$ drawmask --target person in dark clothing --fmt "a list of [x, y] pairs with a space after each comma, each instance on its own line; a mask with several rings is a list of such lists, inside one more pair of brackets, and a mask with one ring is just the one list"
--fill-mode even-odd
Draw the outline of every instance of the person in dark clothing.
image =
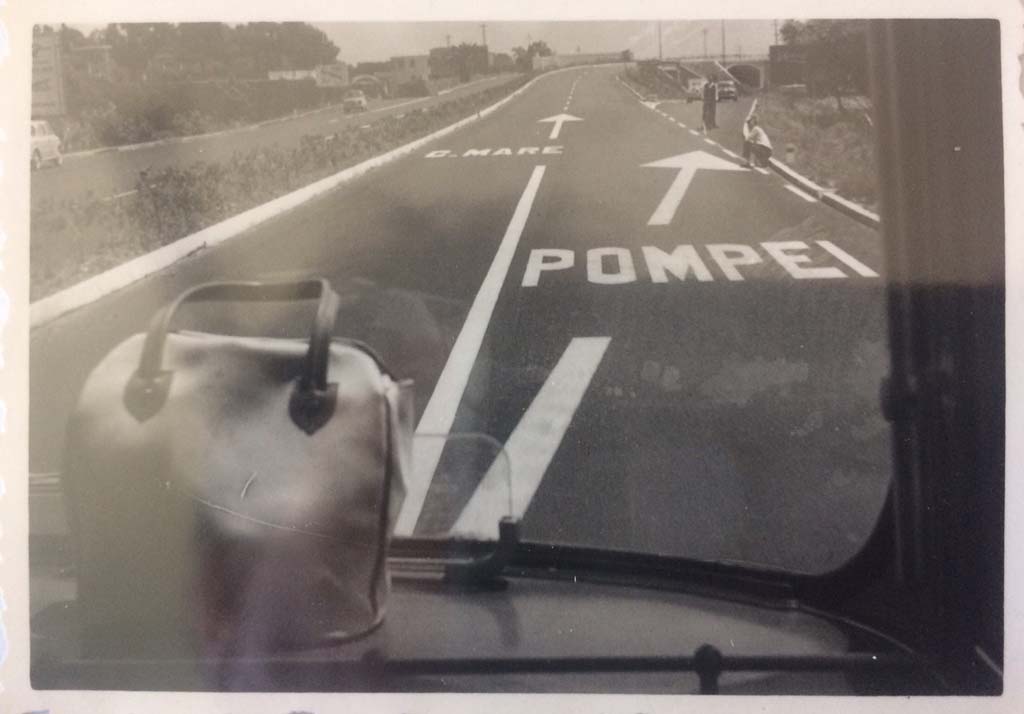
[[705, 132], [709, 129], [717, 129], [716, 117], [717, 95], [717, 87], [713, 77], [709, 77], [703, 88], [703, 127]]

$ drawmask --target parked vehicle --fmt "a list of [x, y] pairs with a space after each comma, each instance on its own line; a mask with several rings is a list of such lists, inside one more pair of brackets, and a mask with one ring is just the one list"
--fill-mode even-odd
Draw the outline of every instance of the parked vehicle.
[[718, 94], [718, 101], [730, 100], [734, 101], [738, 101], [738, 91], [736, 82], [730, 80], [722, 80], [717, 82]]
[[47, 162], [51, 162], [55, 165], [61, 165], [63, 160], [60, 138], [55, 134], [47, 121], [43, 120], [32, 120], [31, 125], [31, 166], [32, 170], [38, 170]]
[[687, 103], [691, 103], [695, 101], [702, 101], [702, 89], [704, 82], [704, 80], [700, 78], [692, 78], [688, 81], [685, 92], [685, 95]]
[[360, 90], [350, 90], [343, 96], [343, 109], [345, 113], [356, 112], [363, 112], [368, 110], [368, 102], [365, 94]]

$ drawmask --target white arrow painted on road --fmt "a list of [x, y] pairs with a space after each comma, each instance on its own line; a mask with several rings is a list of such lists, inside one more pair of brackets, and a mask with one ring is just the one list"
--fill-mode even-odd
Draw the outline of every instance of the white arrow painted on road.
[[549, 139], [554, 139], [558, 138], [561, 129], [564, 123], [567, 122], [584, 121], [580, 118], [569, 114], [561, 114], [539, 120], [538, 123], [552, 122], [553, 124], [552, 130], [549, 136]]
[[738, 165], [702, 151], [692, 151], [642, 165], [646, 167], [678, 169], [678, 174], [646, 225], [669, 225], [688, 188], [695, 173], [699, 169], [724, 170], [745, 172], [744, 168]]

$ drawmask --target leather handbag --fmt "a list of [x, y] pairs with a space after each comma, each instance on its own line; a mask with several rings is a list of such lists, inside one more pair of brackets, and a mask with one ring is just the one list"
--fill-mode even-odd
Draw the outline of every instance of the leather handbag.
[[[410, 467], [413, 418], [411, 382], [395, 380], [366, 345], [332, 337], [340, 299], [325, 280], [287, 283], [212, 283], [190, 289], [155, 315], [147, 333], [131, 337], [111, 351], [89, 375], [68, 428], [64, 483], [78, 555], [78, 604], [87, 654], [189, 653], [212, 657], [244, 656], [353, 638], [371, 630], [383, 620], [389, 587], [386, 557], [390, 537], [404, 494], [404, 475]], [[318, 306], [310, 340], [248, 337], [171, 330], [180, 305], [194, 301], [283, 301], [316, 299]]]

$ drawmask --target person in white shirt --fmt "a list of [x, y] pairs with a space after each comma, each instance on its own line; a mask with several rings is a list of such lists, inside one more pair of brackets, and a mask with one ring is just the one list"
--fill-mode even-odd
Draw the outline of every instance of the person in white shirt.
[[[772, 145], [763, 128], [759, 126], [756, 115], [751, 115], [743, 125], [744, 144], [743, 149], [743, 157], [746, 161], [745, 166], [751, 169], [754, 165], [761, 166], [767, 166], [772, 153]], [[750, 159], [753, 158], [753, 165]]]

